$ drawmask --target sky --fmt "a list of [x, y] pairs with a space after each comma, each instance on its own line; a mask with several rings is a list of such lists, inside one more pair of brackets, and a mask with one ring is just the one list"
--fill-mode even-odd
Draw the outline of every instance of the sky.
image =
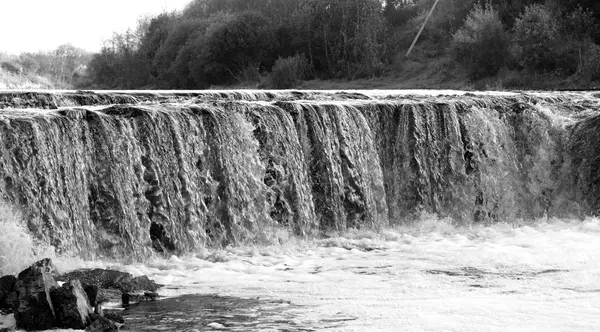
[[98, 51], [102, 45], [102, 41], [110, 38], [114, 32], [122, 32], [129, 28], [135, 28], [140, 17], [147, 15], [155, 15], [165, 11], [179, 10], [192, 0], [103, 0], [99, 1], [85, 0], [0, 0], [0, 52], [17, 54], [23, 52], [31, 52], [52, 50], [63, 44], [69, 43], [76, 47], [80, 47], [89, 51]]

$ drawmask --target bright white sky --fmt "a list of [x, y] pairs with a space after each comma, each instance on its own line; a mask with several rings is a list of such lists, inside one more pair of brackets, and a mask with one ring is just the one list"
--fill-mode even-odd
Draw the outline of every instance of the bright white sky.
[[99, 51], [103, 41], [111, 37], [114, 32], [122, 32], [129, 28], [135, 28], [139, 17], [150, 14], [156, 15], [164, 11], [170, 11], [184, 8], [192, 0], [40, 0], [0, 0], [0, 52], [16, 53], [25, 52], [34, 52], [40, 50], [51, 50], [62, 44], [70, 43], [77, 47], [83, 48], [90, 51]]

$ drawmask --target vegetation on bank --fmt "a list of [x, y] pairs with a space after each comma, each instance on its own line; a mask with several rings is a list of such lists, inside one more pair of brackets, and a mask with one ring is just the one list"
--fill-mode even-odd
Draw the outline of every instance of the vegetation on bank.
[[[66, 83], [78, 88], [141, 89], [203, 89], [213, 87], [294, 88], [418, 88], [507, 89], [593, 88], [600, 80], [600, 2], [590, 0], [440, 0], [410, 57], [405, 54], [435, 0], [192, 0], [182, 12], [165, 13], [141, 20], [136, 28], [114, 35], [96, 55], [79, 57], [78, 67], [66, 66], [67, 76], [55, 69], [46, 72], [58, 82]], [[27, 62], [32, 55], [18, 61], [23, 71], [29, 71]]]
[[59, 46], [56, 50], [47, 52], [27, 53], [23, 53], [19, 55], [13, 55], [5, 54], [0, 52], [0, 89], [68, 89], [78, 86], [89, 85], [92, 82], [84, 81], [88, 79], [87, 67], [93, 56], [93, 54], [68, 44]]

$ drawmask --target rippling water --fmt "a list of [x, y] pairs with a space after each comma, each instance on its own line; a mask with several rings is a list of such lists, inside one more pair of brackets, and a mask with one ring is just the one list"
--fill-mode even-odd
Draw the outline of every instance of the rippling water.
[[416, 224], [377, 232], [349, 231], [323, 240], [305, 241], [292, 238], [283, 245], [232, 248], [218, 251], [205, 251], [194, 255], [152, 260], [144, 264], [123, 264], [116, 262], [84, 262], [73, 259], [58, 259], [58, 265], [63, 269], [94, 266], [115, 268], [137, 274], [146, 274], [167, 286], [160, 291], [168, 299], [124, 311], [124, 315], [131, 321], [130, 330], [146, 331], [196, 329], [209, 331], [219, 328], [234, 331], [518, 331], [594, 331], [600, 322], [600, 220], [539, 220], [535, 222], [461, 228], [431, 216], [425, 216]]

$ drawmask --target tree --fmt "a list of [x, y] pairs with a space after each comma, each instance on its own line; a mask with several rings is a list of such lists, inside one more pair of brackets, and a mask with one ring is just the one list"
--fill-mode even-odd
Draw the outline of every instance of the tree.
[[557, 40], [559, 31], [557, 21], [555, 17], [547, 6], [539, 4], [535, 4], [527, 7], [524, 13], [520, 15], [515, 22], [513, 35], [514, 49], [514, 55], [521, 66], [531, 71], [547, 71], [553, 69], [555, 64], [555, 57], [552, 51], [553, 47]]
[[197, 64], [194, 69], [197, 78], [203, 77], [209, 84], [222, 84], [240, 80], [240, 73], [250, 66], [254, 66], [261, 70], [270, 67], [274, 61], [272, 53], [272, 32], [269, 28], [269, 23], [263, 15], [255, 12], [246, 12], [214, 26], [207, 30], [207, 34], [200, 39], [202, 47], [196, 57]]
[[451, 48], [451, 52], [453, 56], [468, 72], [470, 78], [475, 79], [495, 75], [504, 64], [508, 56], [509, 40], [508, 36], [500, 19], [497, 12], [489, 2], [483, 7], [477, 4], [467, 17], [463, 26], [453, 36], [453, 40]]

